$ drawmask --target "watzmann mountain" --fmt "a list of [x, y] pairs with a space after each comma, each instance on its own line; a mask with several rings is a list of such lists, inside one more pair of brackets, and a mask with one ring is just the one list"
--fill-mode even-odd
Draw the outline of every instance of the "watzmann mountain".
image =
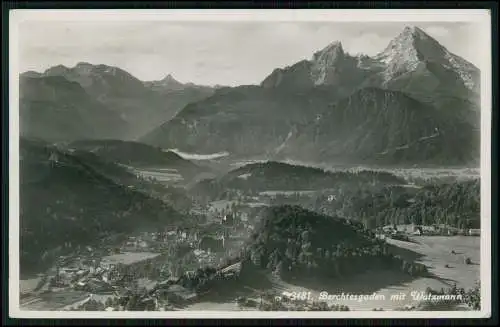
[[419, 28], [407, 27], [380, 53], [372, 57], [364, 55], [352, 56], [345, 51], [340, 42], [334, 42], [312, 56], [312, 60], [303, 60], [289, 67], [276, 69], [258, 86], [243, 86], [217, 90], [213, 96], [187, 106], [172, 119], [142, 138], [144, 142], [157, 146], [207, 153], [226, 151], [236, 156], [260, 156], [274, 159], [325, 160], [342, 163], [363, 163], [404, 164], [408, 163], [439, 164], [468, 164], [479, 157], [479, 69], [465, 60], [453, 54]]
[[427, 93], [449, 94], [459, 97], [468, 99], [479, 93], [479, 70], [473, 65], [462, 58], [451, 53], [434, 39], [417, 27], [406, 27], [401, 34], [391, 41], [385, 49], [374, 57], [363, 55], [352, 56], [345, 52], [340, 42], [333, 42], [322, 50], [315, 53], [311, 61], [302, 61], [290, 67], [275, 70], [261, 84], [265, 87], [293, 86], [308, 87], [323, 85], [332, 86], [350, 94], [353, 89], [369, 86], [378, 87], [420, 95]]
[[116, 67], [80, 63], [72, 68], [61, 66], [52, 67], [43, 73], [27, 72], [21, 75], [21, 94], [20, 109], [23, 135], [54, 141], [72, 141], [82, 139], [108, 139], [137, 140], [157, 147], [178, 149], [187, 152], [206, 153], [227, 152], [236, 157], [255, 157], [275, 160], [290, 159], [344, 163], [417, 164], [474, 164], [473, 159], [479, 157], [479, 69], [462, 58], [451, 53], [437, 41], [417, 27], [407, 27], [376, 56], [352, 55], [345, 51], [340, 42], [334, 42], [313, 54], [311, 60], [303, 60], [289, 67], [275, 69], [260, 85], [231, 87], [210, 87], [178, 82], [171, 74], [161, 80], [145, 82]]

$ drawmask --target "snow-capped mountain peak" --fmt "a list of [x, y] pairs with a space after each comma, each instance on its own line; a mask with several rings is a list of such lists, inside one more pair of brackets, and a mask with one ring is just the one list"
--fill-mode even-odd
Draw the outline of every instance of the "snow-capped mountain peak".
[[476, 67], [460, 57], [453, 54], [421, 28], [414, 26], [407, 26], [389, 42], [386, 48], [375, 56], [359, 55], [353, 56], [344, 50], [341, 42], [337, 41], [331, 43], [321, 50], [314, 53], [311, 59], [302, 61], [291, 66], [274, 70], [261, 84], [267, 87], [273, 87], [281, 85], [292, 85], [299, 86], [303, 85], [307, 87], [325, 85], [348, 88], [358, 85], [375, 85], [382, 88], [391, 87], [398, 83], [399, 87], [406, 84], [405, 80], [409, 79], [416, 80], [427, 80], [436, 87], [449, 88], [455, 85], [459, 88], [463, 87], [477, 93], [479, 85], [479, 71]]
[[161, 80], [164, 81], [175, 81], [177, 82], [173, 76], [171, 75], [173, 74], [168, 74]]
[[344, 51], [342, 45], [340, 41], [335, 41], [330, 44], [326, 47], [320, 51], [314, 53], [313, 57], [313, 61], [327, 61], [325, 60], [333, 61], [338, 58], [344, 56]]
[[426, 42], [424, 43], [432, 42], [430, 37], [427, 34], [417, 27], [407, 26], [400, 34], [390, 41], [387, 47], [382, 52], [374, 57], [388, 66], [384, 74], [384, 80], [387, 81], [396, 75], [398, 75], [415, 70], [422, 59], [423, 55], [419, 48], [419, 43]]
[[330, 77], [333, 74], [341, 67], [343, 62], [347, 55], [344, 51], [341, 42], [335, 41], [330, 44], [326, 47], [320, 51], [314, 53], [312, 60], [311, 74], [311, 78], [315, 85], [320, 85], [325, 83]]
[[451, 53], [437, 41], [419, 28], [414, 26], [407, 26], [400, 34], [390, 41], [389, 45], [382, 52], [375, 56], [377, 60], [384, 63], [387, 67], [383, 73], [384, 81], [388, 81], [404, 73], [415, 71], [419, 64], [433, 63], [441, 65], [445, 69], [455, 71], [463, 82], [466, 87], [470, 89], [475, 89], [474, 75], [479, 71], [476, 67], [462, 58]]

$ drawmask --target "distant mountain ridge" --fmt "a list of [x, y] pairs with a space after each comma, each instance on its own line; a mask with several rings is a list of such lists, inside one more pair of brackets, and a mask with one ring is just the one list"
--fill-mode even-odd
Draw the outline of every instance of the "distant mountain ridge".
[[193, 84], [195, 83], [182, 83], [175, 79], [172, 74], [167, 74], [163, 79], [159, 80], [151, 81], [147, 81], [143, 82], [145, 86], [153, 90], [164, 93], [169, 93], [177, 91], [181, 91], [190, 89], [195, 90], [207, 92], [211, 94], [216, 89], [223, 87], [224, 86], [216, 85], [212, 86]]
[[[31, 71], [21, 74], [20, 79], [35, 78], [62, 77], [69, 81], [78, 83], [93, 101], [98, 102], [101, 107], [106, 107], [108, 111], [112, 111], [129, 126], [120, 133], [115, 133], [113, 137], [123, 139], [135, 139], [165, 121], [171, 118], [188, 103], [200, 100], [211, 95], [214, 89], [207, 87], [202, 87], [192, 84], [176, 84], [172, 78], [170, 85], [175, 85], [166, 92], [164, 87], [153, 87], [150, 83], [141, 81], [126, 71], [117, 67], [102, 65], [95, 65], [85, 62], [81, 62], [70, 68], [62, 65], [54, 66], [41, 73]], [[53, 119], [50, 113], [47, 113], [47, 119]], [[40, 123], [39, 130], [47, 127]], [[37, 136], [44, 137], [43, 133], [37, 132]], [[72, 135], [68, 135], [67, 140], [73, 140]], [[38, 101], [37, 97], [32, 99], [33, 103]], [[77, 103], [75, 108], [80, 109]], [[64, 136], [62, 130], [60, 135]], [[101, 119], [96, 116], [96, 120]]]
[[477, 164], [479, 156], [479, 106], [477, 102], [479, 87], [479, 70], [473, 65], [451, 53], [419, 28], [407, 27], [380, 53], [373, 57], [364, 55], [352, 56], [345, 52], [340, 42], [334, 42], [314, 54], [311, 60], [304, 60], [288, 67], [275, 69], [259, 86], [244, 86], [220, 89], [207, 99], [188, 105], [172, 119], [143, 137], [142, 141], [152, 145], [179, 149], [186, 152], [211, 153], [226, 151], [236, 156], [261, 156], [274, 160], [312, 160], [342, 163], [425, 164], [433, 163], [454, 165]]
[[58, 141], [70, 141], [75, 139], [98, 138], [112, 138], [119, 137], [129, 132], [130, 126], [121, 116], [90, 96], [80, 84], [59, 76], [39, 76], [29, 73], [20, 77], [19, 111], [20, 117], [20, 131], [22, 136], [41, 138], [51, 142]]

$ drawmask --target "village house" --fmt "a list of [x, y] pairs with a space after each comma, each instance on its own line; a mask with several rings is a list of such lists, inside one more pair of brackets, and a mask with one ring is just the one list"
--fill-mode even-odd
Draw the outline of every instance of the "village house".
[[170, 286], [165, 290], [162, 292], [166, 295], [167, 295], [169, 300], [173, 302], [176, 302], [184, 304], [189, 303], [195, 300], [197, 296], [198, 295], [194, 292], [177, 284], [175, 284]]
[[481, 232], [481, 230], [479, 229], [469, 229], [467, 234], [470, 236], [480, 236]]
[[414, 235], [418, 236], [423, 235], [423, 230], [421, 226], [414, 226], [416, 225], [412, 226], [412, 232], [411, 230], [412, 235]]
[[429, 226], [424, 225], [420, 226], [422, 230], [422, 234], [425, 235], [436, 235], [437, 233], [437, 227], [435, 226]]
[[224, 249], [225, 237], [217, 238], [210, 236], [203, 236], [200, 240], [198, 244], [198, 248], [199, 250], [216, 252], [221, 251]]
[[221, 224], [232, 226], [235, 222], [235, 220], [234, 215], [230, 214], [225, 214], [227, 215], [222, 216], [221, 220]]
[[219, 273], [224, 276], [227, 277], [239, 276], [240, 272], [241, 274], [242, 265], [242, 261], [235, 263], [228, 266], [219, 270]]

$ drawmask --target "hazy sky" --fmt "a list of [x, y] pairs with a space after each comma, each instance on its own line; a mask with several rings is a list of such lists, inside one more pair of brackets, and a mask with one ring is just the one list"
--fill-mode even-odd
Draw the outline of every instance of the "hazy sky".
[[287, 66], [303, 59], [310, 59], [312, 54], [334, 41], [341, 41], [345, 50], [351, 54], [360, 53], [372, 55], [383, 50], [392, 38], [401, 32], [405, 25], [413, 25], [421, 28], [452, 52], [479, 66], [479, 54], [477, 43], [478, 25], [471, 23], [432, 22], [402, 23], [359, 22], [355, 23], [305, 22], [201, 22], [121, 21], [97, 22], [80, 21], [76, 22], [24, 21], [19, 26], [19, 67], [21, 71], [31, 70], [42, 71], [52, 66], [62, 64], [71, 67], [82, 61], [94, 64], [106, 64], [123, 68], [141, 80], [158, 80], [170, 73], [179, 81], [210, 85], [216, 84], [229, 85], [254, 84], [260, 83], [275, 68]]

